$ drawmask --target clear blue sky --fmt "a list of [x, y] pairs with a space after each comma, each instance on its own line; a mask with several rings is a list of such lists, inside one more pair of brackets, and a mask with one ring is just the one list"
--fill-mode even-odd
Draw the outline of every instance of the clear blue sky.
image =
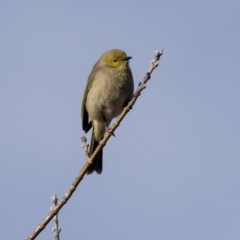
[[[0, 239], [25, 239], [48, 213], [54, 191], [61, 198], [85, 162], [80, 139], [82, 135], [80, 111], [81, 100], [88, 75], [93, 65], [104, 51], [114, 48], [124, 49], [132, 58], [131, 64], [136, 86], [148, 69], [155, 50], [164, 49], [164, 54], [147, 87], [133, 108], [116, 131], [116, 138], [111, 138], [104, 150], [104, 169], [102, 175], [93, 174], [85, 177], [75, 193], [59, 214], [59, 220], [62, 230], [60, 239], [77, 239], [186, 240], [240, 240], [240, 59], [240, 24], [240, 1], [186, 1], [75, 1], [50, 0], [32, 1], [1, 0], [0, 5], [0, 187], [1, 191], [0, 218]], [[39, 235], [38, 239], [53, 239], [52, 223]]]

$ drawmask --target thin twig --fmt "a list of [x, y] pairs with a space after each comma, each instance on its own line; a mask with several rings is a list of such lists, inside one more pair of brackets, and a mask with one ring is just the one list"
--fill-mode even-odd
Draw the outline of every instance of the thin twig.
[[84, 149], [86, 160], [89, 161], [89, 153], [88, 148], [89, 150], [89, 145], [85, 136], [83, 136], [81, 137], [82, 143], [82, 149]]
[[[140, 94], [146, 87], [146, 83], [150, 78], [153, 71], [159, 64], [160, 57], [161, 57], [163, 53], [163, 49], [161, 52], [157, 51], [155, 52], [155, 56], [151, 63], [150, 67], [148, 71], [143, 79], [141, 83], [139, 83], [138, 87], [131, 100], [128, 104], [123, 110], [121, 114], [117, 119], [112, 125], [110, 129], [106, 133], [104, 137], [100, 142], [100, 143], [93, 153], [88, 159], [83, 167], [79, 173], [66, 193], [62, 198], [57, 205], [39, 225], [32, 233], [32, 234], [27, 237], [27, 240], [31, 240], [35, 239], [38, 234], [44, 229], [49, 222], [59, 211], [66, 203], [69, 199], [76, 189], [81, 180], [82, 180], [93, 160], [98, 153], [104, 146], [112, 135], [112, 134], [116, 129], [125, 116], [132, 108]], [[86, 155], [86, 150], [84, 147], [85, 153]], [[84, 143], [85, 139], [83, 142]]]
[[[55, 240], [60, 240], [60, 234], [61, 228], [59, 228], [58, 223], [58, 215], [56, 214], [53, 219], [54, 221], [54, 228], [53, 226], [52, 230], [54, 233]], [[52, 198], [52, 202], [53, 204], [50, 209], [51, 212], [55, 207], [56, 207], [58, 202], [58, 197], [57, 199], [56, 193], [55, 193]]]

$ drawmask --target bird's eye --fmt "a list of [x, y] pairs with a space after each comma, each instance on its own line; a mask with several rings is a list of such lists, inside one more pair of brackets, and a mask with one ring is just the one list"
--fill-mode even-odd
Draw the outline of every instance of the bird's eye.
[[113, 59], [113, 62], [117, 62], [117, 59]]

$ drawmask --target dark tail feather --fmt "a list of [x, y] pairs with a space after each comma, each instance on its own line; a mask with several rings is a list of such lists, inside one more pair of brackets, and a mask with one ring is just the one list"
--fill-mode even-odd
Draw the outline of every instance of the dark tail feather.
[[[92, 164], [90, 165], [88, 169], [87, 174], [90, 174], [94, 172], [95, 171], [99, 174], [101, 174], [102, 170], [102, 164], [103, 150], [100, 150], [100, 151], [93, 160]], [[93, 152], [94, 152], [98, 145], [98, 142], [96, 141], [94, 136], [92, 132], [92, 135], [90, 149], [90, 153], [89, 151], [90, 156], [91, 156]]]
[[103, 173], [102, 172], [103, 163], [102, 158], [103, 154], [103, 150], [101, 150], [98, 155], [97, 158], [98, 156], [97, 163], [95, 169], [95, 171], [99, 174]]

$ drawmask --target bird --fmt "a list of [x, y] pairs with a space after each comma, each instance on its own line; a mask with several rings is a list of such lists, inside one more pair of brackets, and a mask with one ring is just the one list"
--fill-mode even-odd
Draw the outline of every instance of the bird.
[[[123, 50], [117, 49], [112, 49], [102, 54], [98, 61], [94, 65], [88, 78], [86, 87], [83, 95], [81, 112], [82, 122], [82, 127], [86, 134], [92, 127], [91, 140], [89, 150], [89, 155], [90, 157], [104, 136], [113, 118], [117, 117], [121, 113], [123, 109], [131, 99], [134, 89], [133, 75], [129, 66], [129, 61], [132, 57], [128, 56]], [[103, 150], [100, 151], [93, 160], [86, 173], [89, 174], [95, 172], [101, 175], [103, 167]]]

